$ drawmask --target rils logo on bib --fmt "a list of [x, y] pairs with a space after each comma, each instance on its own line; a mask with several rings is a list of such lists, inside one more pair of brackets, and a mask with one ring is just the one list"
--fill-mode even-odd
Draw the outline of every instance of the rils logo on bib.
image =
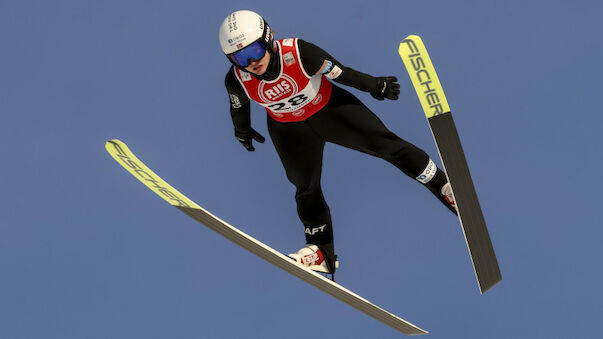
[[288, 97], [298, 92], [297, 84], [290, 75], [283, 74], [281, 79], [277, 82], [273, 83], [269, 83], [262, 81], [259, 86], [258, 91], [262, 100], [266, 102], [275, 102]]

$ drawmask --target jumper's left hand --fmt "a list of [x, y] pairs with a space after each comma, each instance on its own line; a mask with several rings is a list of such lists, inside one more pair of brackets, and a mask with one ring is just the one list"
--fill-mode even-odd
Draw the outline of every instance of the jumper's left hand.
[[400, 86], [397, 82], [397, 78], [393, 76], [387, 77], [376, 77], [376, 86], [371, 94], [375, 99], [379, 100], [383, 100], [386, 98], [390, 100], [397, 100], [399, 96], [400, 90]]

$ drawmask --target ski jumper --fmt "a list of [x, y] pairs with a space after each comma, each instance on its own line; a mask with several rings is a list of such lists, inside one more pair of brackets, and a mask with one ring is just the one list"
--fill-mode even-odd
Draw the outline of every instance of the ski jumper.
[[232, 119], [236, 135], [244, 135], [251, 130], [250, 113], [250, 98], [266, 108], [268, 129], [272, 141], [283, 165], [288, 179], [296, 188], [295, 198], [299, 217], [304, 226], [306, 242], [310, 244], [322, 245], [322, 249], [333, 254], [333, 231], [330, 211], [322, 192], [321, 183], [322, 160], [325, 143], [330, 142], [386, 160], [412, 178], [422, 183], [448, 207], [439, 191], [447, 181], [444, 173], [438, 169], [425, 152], [391, 132], [373, 112], [351, 93], [331, 83], [331, 80], [367, 92], [372, 91], [376, 85], [376, 78], [344, 66], [325, 51], [314, 45], [299, 39], [285, 39], [278, 42], [265, 75], [257, 76], [232, 66], [224, 81], [230, 97]]

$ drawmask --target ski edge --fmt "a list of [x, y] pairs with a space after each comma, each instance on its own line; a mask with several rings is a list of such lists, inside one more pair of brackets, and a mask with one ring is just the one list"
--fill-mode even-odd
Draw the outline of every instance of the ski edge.
[[111, 156], [123, 167], [146, 186], [166, 201], [194, 219], [231, 241], [272, 264], [375, 319], [407, 335], [416, 335], [427, 334], [428, 332], [384, 309], [338, 284], [317, 273], [300, 266], [286, 256], [222, 220], [201, 207], [164, 181], [133, 154], [126, 144], [119, 140], [113, 139], [106, 142], [105, 147]]

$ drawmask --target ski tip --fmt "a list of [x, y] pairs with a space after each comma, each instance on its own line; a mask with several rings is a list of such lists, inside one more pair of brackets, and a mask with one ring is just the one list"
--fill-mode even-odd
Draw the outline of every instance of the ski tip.
[[412, 35], [408, 35], [404, 40], [412, 39], [414, 40], [418, 39], [421, 40], [421, 37], [420, 36], [415, 34], [410, 34]]
[[105, 147], [109, 152], [109, 148], [110, 146], [118, 144], [125, 145], [125, 143], [124, 143], [118, 139], [110, 139], [105, 142]]
[[[403, 56], [404, 50], [410, 48], [407, 46], [413, 46], [417, 44], [421, 46], [424, 46], [423, 42], [420, 36], [418, 35], [409, 35], [401, 41], [400, 42], [398, 47], [398, 51], [401, 57]], [[410, 49], [414, 49], [414, 46], [413, 48]]]
[[398, 50], [399, 55], [403, 61], [420, 101], [425, 114], [428, 119], [434, 116], [450, 112], [450, 108], [446, 99], [443, 89], [429, 55], [421, 38], [416, 35], [410, 35], [400, 43]]
[[114, 159], [118, 163], [136, 178], [159, 196], [172, 205], [178, 207], [186, 207], [196, 209], [201, 209], [198, 205], [170, 185], [162, 179], [135, 156], [125, 143], [117, 139], [112, 139], [107, 141], [105, 146], [108, 152]]

